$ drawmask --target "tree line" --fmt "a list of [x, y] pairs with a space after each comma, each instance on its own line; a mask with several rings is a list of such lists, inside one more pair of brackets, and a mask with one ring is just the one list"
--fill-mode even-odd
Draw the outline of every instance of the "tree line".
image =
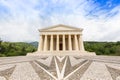
[[116, 42], [86, 42], [88, 41], [84, 42], [85, 48], [86, 50], [92, 52], [96, 52], [97, 55], [107, 55], [120, 56], [120, 41]]
[[[0, 38], [0, 54], [1, 58], [3, 56], [21, 56], [25, 55], [29, 52], [35, 52], [37, 50], [38, 42], [27, 43], [25, 42], [3, 42]], [[116, 42], [98, 42], [86, 41], [84, 42], [85, 50], [86, 50], [90, 52], [94, 52], [98, 55], [107, 55], [120, 56], [120, 41]]]
[[32, 52], [36, 51], [37, 48], [34, 46], [28, 43], [22, 42], [2, 42], [2, 40], [0, 40], [0, 57], [13, 56], [21, 56], [25, 55], [29, 52]]

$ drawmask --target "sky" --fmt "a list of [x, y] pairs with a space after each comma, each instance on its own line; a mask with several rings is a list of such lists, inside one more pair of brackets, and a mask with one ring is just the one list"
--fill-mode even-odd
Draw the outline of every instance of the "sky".
[[39, 33], [38, 29], [44, 28], [50, 26], [56, 25], [59, 24], [63, 24], [72, 26], [85, 29], [83, 31], [83, 40], [86, 41], [120, 41], [120, 0], [0, 0], [0, 38], [4, 41], [18, 42], [22, 42], [39, 41]]

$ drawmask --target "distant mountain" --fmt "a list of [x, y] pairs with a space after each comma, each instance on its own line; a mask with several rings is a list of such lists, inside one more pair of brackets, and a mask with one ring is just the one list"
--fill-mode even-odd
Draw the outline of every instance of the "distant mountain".
[[28, 43], [36, 47], [37, 49], [38, 45], [38, 42], [36, 40], [35, 42], [32, 42]]

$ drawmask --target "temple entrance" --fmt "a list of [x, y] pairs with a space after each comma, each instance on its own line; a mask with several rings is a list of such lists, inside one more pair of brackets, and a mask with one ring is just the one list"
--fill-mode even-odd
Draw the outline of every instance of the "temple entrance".
[[60, 34], [59, 45], [59, 50], [63, 50], [63, 46], [62, 37]]
[[63, 50], [63, 44], [61, 42], [59, 45], [59, 50]]

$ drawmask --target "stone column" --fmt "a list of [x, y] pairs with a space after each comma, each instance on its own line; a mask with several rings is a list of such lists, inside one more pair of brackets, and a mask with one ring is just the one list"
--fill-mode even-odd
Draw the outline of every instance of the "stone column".
[[53, 35], [51, 35], [50, 40], [50, 51], [53, 51]]
[[57, 33], [57, 39], [56, 50], [59, 51], [59, 35]]
[[80, 34], [79, 39], [80, 51], [85, 51], [84, 46], [84, 44], [82, 38], [82, 34], [81, 36]]
[[47, 35], [45, 35], [44, 44], [44, 51], [47, 51]]
[[63, 38], [62, 42], [63, 40], [63, 51], [67, 50], [66, 49], [65, 39], [65, 35], [63, 34], [62, 40]]
[[71, 39], [71, 35], [69, 33], [69, 49], [71, 52], [72, 48]]
[[38, 51], [42, 51], [43, 49], [43, 39], [42, 35], [40, 35], [40, 39], [38, 49]]
[[75, 50], [78, 50], [78, 47], [79, 43], [78, 45], [77, 35], [74, 35], [75, 41]]

